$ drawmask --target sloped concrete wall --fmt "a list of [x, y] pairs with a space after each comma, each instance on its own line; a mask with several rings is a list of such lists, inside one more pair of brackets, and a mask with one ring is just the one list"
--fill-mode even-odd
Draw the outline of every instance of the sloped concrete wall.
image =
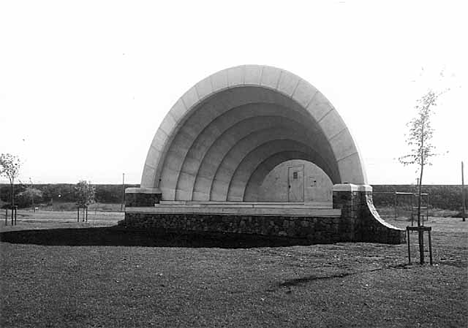
[[350, 184], [341, 184], [333, 186], [333, 208], [342, 210], [341, 217], [349, 219], [354, 222], [355, 236], [354, 234], [355, 241], [384, 243], [393, 244], [406, 243], [406, 234], [405, 230], [394, 227], [381, 218], [373, 204], [372, 195], [372, 186], [364, 185], [359, 186]]

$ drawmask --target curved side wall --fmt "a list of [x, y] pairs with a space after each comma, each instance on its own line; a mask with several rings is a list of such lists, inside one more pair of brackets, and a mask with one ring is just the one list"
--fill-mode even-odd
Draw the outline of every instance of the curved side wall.
[[333, 186], [333, 208], [342, 210], [341, 217], [350, 219], [354, 224], [355, 233], [354, 240], [362, 242], [371, 242], [391, 244], [400, 244], [406, 242], [406, 231], [393, 226], [381, 219], [373, 204], [372, 195], [372, 187], [367, 185], [360, 186], [349, 184], [342, 184]]

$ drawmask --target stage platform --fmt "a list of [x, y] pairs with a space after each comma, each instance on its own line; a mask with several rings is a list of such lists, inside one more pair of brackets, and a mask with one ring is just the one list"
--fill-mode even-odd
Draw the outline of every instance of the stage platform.
[[333, 209], [331, 202], [294, 203], [288, 202], [204, 202], [182, 201], [163, 201], [153, 207], [127, 207], [125, 212], [130, 213], [161, 214], [186, 214], [209, 215], [228, 215], [251, 216], [276, 216], [299, 217], [341, 217], [341, 209]]

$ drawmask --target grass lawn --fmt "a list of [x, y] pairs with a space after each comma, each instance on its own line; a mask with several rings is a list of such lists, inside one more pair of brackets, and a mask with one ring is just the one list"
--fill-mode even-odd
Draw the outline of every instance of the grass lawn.
[[[1, 220], [0, 327], [466, 327], [468, 323], [468, 244], [468, 222], [450, 218], [431, 218], [427, 225], [433, 226], [434, 265], [407, 265], [407, 245], [389, 245], [366, 243], [341, 243], [324, 245], [280, 246], [258, 238], [234, 239], [230, 236], [214, 236], [160, 235], [127, 231], [111, 227], [124, 216], [118, 212], [95, 217], [87, 223], [76, 223], [76, 212], [21, 213], [16, 227], [5, 227]], [[391, 221], [402, 228], [407, 225], [407, 221]], [[414, 259], [418, 259], [414, 243]]]
[[80, 213], [79, 223], [78, 221], [77, 210], [69, 211], [60, 211], [38, 210], [34, 212], [31, 210], [18, 210], [17, 217], [17, 225], [13, 226], [11, 224], [11, 211], [9, 215], [6, 227], [5, 225], [5, 209], [0, 212], [0, 231], [30, 230], [41, 229], [67, 228], [92, 227], [99, 227], [116, 225], [118, 221], [124, 219], [124, 213], [115, 211], [113, 212], [88, 210], [88, 222], [83, 222], [83, 214]]

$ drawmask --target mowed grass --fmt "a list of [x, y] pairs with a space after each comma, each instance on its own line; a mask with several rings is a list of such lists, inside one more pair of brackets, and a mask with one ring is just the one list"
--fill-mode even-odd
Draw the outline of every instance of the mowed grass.
[[65, 228], [96, 227], [102, 227], [116, 225], [118, 221], [124, 219], [124, 213], [116, 211], [102, 211], [88, 210], [88, 215], [87, 222], [83, 222], [83, 214], [81, 211], [78, 222], [78, 213], [76, 210], [68, 211], [58, 211], [42, 210], [33, 211], [29, 209], [25, 210], [23, 209], [17, 212], [17, 225], [11, 225], [11, 212], [8, 213], [7, 221], [7, 225], [5, 225], [5, 211], [0, 212], [0, 231], [7, 231], [44, 229]]
[[[407, 265], [407, 246], [366, 243], [343, 243], [320, 245], [276, 247], [265, 241], [256, 243], [254, 239], [234, 240], [232, 236], [202, 236], [145, 234], [111, 227], [122, 218], [121, 213], [84, 223], [73, 222], [73, 213], [63, 213], [49, 217], [22, 217], [16, 227], [2, 227], [1, 260], [1, 310], [0, 327], [419, 327], [466, 327], [468, 318], [467, 311], [468, 223], [453, 218], [431, 218], [429, 225], [433, 225], [434, 265]], [[417, 245], [413, 244], [413, 259], [417, 259]], [[395, 221], [395, 225], [406, 226], [409, 222]]]

